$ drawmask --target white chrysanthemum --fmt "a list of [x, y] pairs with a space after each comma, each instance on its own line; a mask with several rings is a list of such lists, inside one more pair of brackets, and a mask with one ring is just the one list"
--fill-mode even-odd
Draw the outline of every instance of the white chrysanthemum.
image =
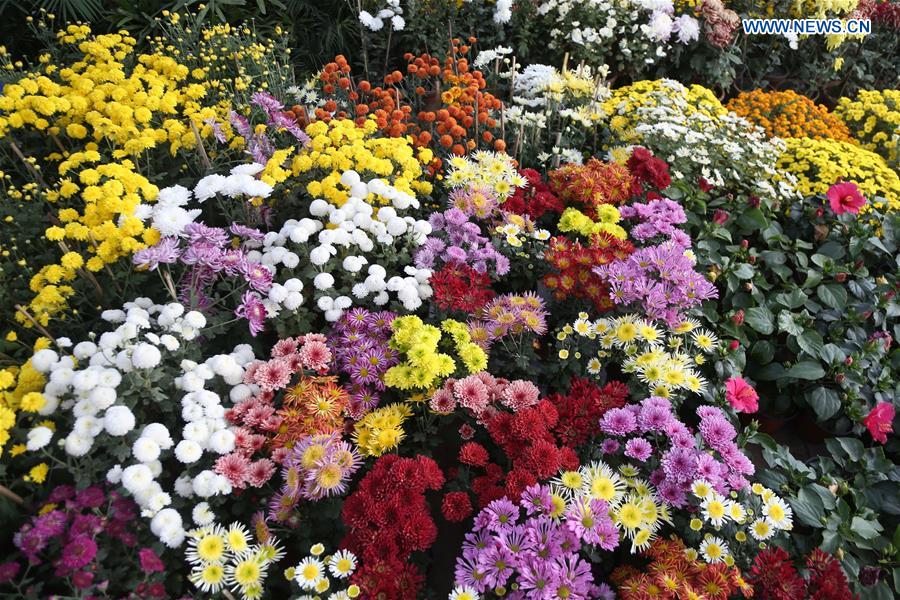
[[131, 360], [134, 367], [140, 369], [144, 369], [153, 368], [159, 365], [161, 358], [161, 354], [158, 348], [151, 344], [145, 342], [136, 345], [132, 351]]
[[135, 418], [131, 410], [125, 406], [118, 405], [108, 408], [104, 415], [103, 424], [106, 431], [111, 435], [116, 436], [120, 436], [124, 435], [133, 429], [135, 425]]
[[55, 351], [48, 349], [43, 349], [35, 352], [31, 359], [31, 366], [37, 371], [41, 373], [46, 373], [50, 371], [60, 358]]
[[30, 451], [36, 451], [46, 446], [50, 441], [52, 439], [53, 433], [48, 427], [42, 426], [31, 429], [28, 433], [26, 447]]
[[123, 471], [121, 477], [122, 484], [127, 490], [133, 494], [138, 494], [147, 488], [153, 481], [153, 477], [152, 472], [148, 466], [141, 464], [127, 466]]
[[137, 460], [143, 463], [154, 461], [159, 457], [161, 450], [159, 445], [154, 440], [144, 437], [139, 437], [134, 443], [132, 447], [132, 454]]
[[214, 522], [215, 518], [215, 515], [207, 502], [199, 502], [192, 510], [192, 519], [197, 526], [207, 526]]
[[202, 457], [202, 447], [195, 441], [185, 439], [179, 442], [175, 449], [175, 456], [181, 463], [188, 464], [194, 463]]

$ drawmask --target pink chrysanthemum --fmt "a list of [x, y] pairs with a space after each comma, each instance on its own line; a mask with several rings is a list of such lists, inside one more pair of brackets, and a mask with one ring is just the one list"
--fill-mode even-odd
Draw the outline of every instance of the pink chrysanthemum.
[[540, 393], [538, 389], [533, 383], [523, 380], [515, 380], [507, 385], [504, 389], [501, 395], [501, 402], [515, 412], [537, 403]]
[[286, 360], [279, 358], [275, 358], [260, 366], [255, 372], [254, 382], [264, 391], [273, 391], [284, 388], [289, 383], [292, 372]]
[[455, 383], [453, 387], [453, 392], [460, 404], [474, 413], [478, 415], [485, 409], [489, 401], [489, 392], [487, 386], [476, 376], [471, 375]]
[[217, 460], [214, 468], [215, 472], [226, 477], [235, 489], [243, 489], [246, 485], [247, 480], [250, 472], [250, 465], [249, 460], [240, 454], [236, 453], [231, 453], [221, 457]]
[[304, 366], [310, 370], [321, 371], [325, 370], [332, 359], [332, 354], [325, 342], [318, 340], [314, 340], [310, 341], [307, 339], [299, 351], [299, 355]]

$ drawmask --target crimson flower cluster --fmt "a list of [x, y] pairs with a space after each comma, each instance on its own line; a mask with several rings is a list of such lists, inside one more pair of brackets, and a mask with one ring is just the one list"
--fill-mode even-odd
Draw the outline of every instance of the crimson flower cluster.
[[747, 580], [754, 586], [754, 597], [763, 600], [852, 600], [859, 598], [851, 593], [845, 576], [837, 559], [817, 548], [807, 558], [808, 578], [804, 579], [793, 564], [787, 552], [778, 547], [768, 547], [756, 556]]
[[494, 298], [495, 293], [491, 288], [490, 278], [484, 273], [479, 272], [463, 262], [451, 261], [439, 270], [433, 273], [429, 282], [434, 292], [434, 298], [439, 307], [445, 310], [451, 310], [474, 313], [483, 307]]
[[629, 393], [626, 384], [616, 381], [611, 381], [601, 388], [591, 381], [583, 378], [574, 378], [567, 394], [553, 394], [547, 398], [554, 405], [559, 415], [559, 421], [554, 431], [559, 442], [571, 447], [577, 447], [587, 442], [589, 438], [600, 432], [599, 423], [600, 419], [609, 409], [624, 407]]
[[427, 550], [434, 542], [438, 533], [425, 497], [426, 490], [440, 490], [444, 482], [444, 476], [437, 464], [429, 457], [404, 458], [391, 454], [379, 458], [352, 494], [347, 497], [342, 510], [342, 520], [348, 531], [341, 545], [362, 558], [363, 568], [354, 575], [354, 580], [366, 592], [366, 597], [390, 599], [414, 598], [423, 579], [414, 565], [403, 565], [413, 552]]
[[552, 193], [549, 185], [544, 181], [539, 172], [533, 169], [519, 170], [519, 174], [527, 180], [528, 185], [516, 188], [514, 194], [503, 203], [503, 210], [507, 212], [530, 217], [536, 221], [547, 212], [560, 213], [565, 209], [562, 201]]
[[643, 195], [645, 189], [664, 190], [671, 184], [668, 163], [654, 156], [648, 149], [641, 147], [635, 147], [632, 152], [631, 156], [627, 162], [628, 169], [634, 178], [632, 184], [632, 195], [637, 196]]
[[473, 490], [478, 496], [481, 507], [502, 496], [518, 498], [526, 488], [552, 476], [562, 469], [576, 469], [580, 463], [573, 447], [557, 444], [556, 432], [560, 427], [559, 413], [553, 403], [546, 398], [534, 405], [514, 413], [499, 412], [487, 421], [488, 432], [493, 441], [503, 450], [512, 463], [512, 469], [507, 473], [497, 465], [488, 463], [485, 474], [473, 480]]

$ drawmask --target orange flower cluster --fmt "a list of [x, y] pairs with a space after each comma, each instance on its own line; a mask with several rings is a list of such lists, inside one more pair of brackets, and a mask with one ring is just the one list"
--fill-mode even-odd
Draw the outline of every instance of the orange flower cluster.
[[588, 162], [582, 165], [576, 164], [568, 164], [547, 173], [552, 191], [568, 205], [581, 204], [587, 206], [586, 214], [593, 219], [597, 219], [596, 207], [605, 204], [619, 205], [631, 197], [633, 182], [633, 177], [625, 165], [604, 162], [592, 157]]
[[683, 541], [676, 539], [671, 540], [657, 539], [643, 554], [652, 560], [642, 571], [630, 565], [620, 567], [614, 570], [609, 579], [618, 587], [619, 597], [623, 600], [671, 600], [683, 598], [694, 598], [700, 600], [728, 600], [734, 594], [741, 594], [745, 597], [753, 597], [753, 588], [743, 578], [739, 570], [721, 563], [709, 564], [686, 558]]
[[[461, 156], [482, 146], [500, 151], [505, 150], [505, 142], [494, 135], [499, 123], [491, 114], [501, 108], [500, 100], [484, 90], [487, 84], [481, 72], [471, 68], [466, 57], [471, 47], [453, 38], [449, 55], [442, 61], [428, 53], [418, 56], [408, 53], [403, 56], [407, 62], [406, 75], [398, 71], [387, 74], [380, 86], [365, 80], [354, 82], [346, 59], [342, 55], [326, 65], [320, 76], [323, 92], [329, 98], [323, 107], [316, 110], [315, 117], [326, 121], [332, 118], [354, 118], [360, 124], [370, 115], [374, 116], [380, 130], [392, 137], [412, 135], [416, 145], [437, 148]], [[476, 38], [469, 38], [471, 44]]]
[[842, 141], [853, 142], [848, 127], [838, 115], [832, 113], [823, 105], [818, 105], [809, 98], [790, 90], [767, 92], [760, 89], [742, 92], [725, 105], [729, 110], [763, 128], [769, 137], [793, 138], [804, 137], [815, 139], [833, 139]]
[[316, 376], [314, 377], [301, 377], [298, 383], [285, 394], [282, 407], [277, 413], [283, 420], [280, 428], [273, 441], [274, 446], [289, 448], [305, 436], [343, 431], [345, 414], [349, 404], [349, 393], [338, 384], [336, 376]]

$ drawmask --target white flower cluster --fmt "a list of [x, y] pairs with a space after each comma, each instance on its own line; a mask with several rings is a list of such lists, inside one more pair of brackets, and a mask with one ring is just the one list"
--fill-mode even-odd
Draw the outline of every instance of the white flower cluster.
[[577, 46], [570, 57], [576, 60], [588, 60], [599, 55], [616, 68], [630, 66], [638, 68], [655, 63], [659, 58], [664, 57], [671, 43], [690, 44], [699, 39], [700, 23], [688, 12], [676, 16], [673, 0], [544, 0], [538, 7], [538, 14], [552, 20], [549, 36], [549, 45], [554, 48], [569, 48], [573, 42]]
[[[398, 241], [408, 239], [414, 247], [421, 245], [432, 230], [428, 222], [399, 214], [409, 208], [418, 208], [419, 204], [414, 197], [398, 190], [378, 178], [364, 183], [355, 171], [346, 171], [341, 178], [341, 183], [351, 191], [348, 200], [339, 208], [321, 199], [314, 200], [308, 207], [313, 218], [287, 220], [279, 232], [267, 234], [260, 253], [251, 252], [247, 257], [277, 271], [278, 264], [293, 270], [301, 258], [311, 264], [317, 272], [312, 281], [318, 297], [316, 303], [328, 321], [335, 321], [358, 300], [369, 298], [377, 307], [389, 303], [391, 291], [407, 310], [414, 311], [433, 293], [428, 284], [432, 271], [402, 264], [402, 274], [389, 275], [389, 269], [397, 269], [395, 246]], [[294, 309], [295, 300], [303, 285], [296, 277], [274, 285], [265, 304], [270, 318], [277, 316], [281, 307]], [[389, 201], [389, 205], [377, 209], [365, 201], [370, 194]], [[300, 245], [300, 249], [292, 249], [292, 244]]]
[[629, 140], [651, 149], [655, 155], [669, 163], [673, 178], [694, 180], [702, 176], [713, 185], [733, 189], [745, 189], [751, 185], [751, 193], [770, 199], [796, 197], [793, 177], [776, 169], [777, 159], [785, 149], [784, 142], [777, 138], [768, 138], [762, 129], [731, 113], [714, 117], [691, 109], [684, 86], [676, 81], [664, 80], [665, 90], [651, 92], [655, 106], [640, 106], [635, 111], [638, 124], [633, 128], [634, 139]]
[[[183, 359], [180, 364], [180, 375], [173, 379], [175, 387], [187, 393], [181, 398], [180, 420], [168, 424], [153, 422], [140, 426], [137, 419], [147, 412], [159, 413], [153, 408], [154, 382], [153, 370], [165, 365], [165, 356], [183, 348], [183, 343], [194, 340], [206, 325], [206, 318], [197, 311], [186, 311], [180, 303], [158, 305], [144, 297], [124, 305], [122, 310], [106, 310], [102, 315], [103, 320], [118, 325], [115, 330], [103, 333], [96, 341], [84, 341], [74, 346], [72, 356], [59, 356], [55, 351], [47, 349], [36, 352], [31, 362], [34, 368], [49, 377], [43, 393], [46, 400], [43, 414], [49, 414], [58, 408], [68, 412], [74, 420], [72, 428], [61, 442], [67, 454], [76, 458], [88, 455], [94, 448], [103, 449], [116, 446], [115, 437], [130, 447], [131, 460], [115, 464], [107, 473], [109, 483], [119, 484], [133, 496], [144, 516], [153, 518], [152, 530], [167, 546], [176, 547], [182, 543], [185, 533], [179, 513], [171, 507], [174, 499], [158, 479], [163, 473], [162, 461], [172, 455], [186, 467], [174, 482], [174, 492], [183, 498], [231, 493], [228, 479], [206, 468], [191, 476], [187, 471], [207, 453], [217, 456], [231, 452], [235, 446], [235, 437], [229, 427], [220, 395], [204, 388], [209, 380], [219, 377], [230, 387], [231, 401], [247, 398], [254, 390], [242, 383], [245, 366], [256, 359], [248, 345], [239, 346], [230, 354], [216, 355], [201, 363]], [[48, 442], [47, 433], [36, 427], [29, 435], [29, 443], [37, 447]], [[132, 390], [136, 385], [140, 388], [125, 397], [123, 390]], [[158, 418], [166, 421], [164, 411]]]
[[374, 15], [366, 11], [359, 12], [359, 19], [362, 25], [374, 32], [382, 30], [385, 21], [390, 21], [393, 30], [399, 31], [405, 29], [405, 21], [402, 16], [403, 10], [400, 6], [400, 0], [387, 0], [386, 6]]
[[512, 15], [512, 0], [496, 0], [493, 20], [495, 23], [502, 24], [508, 23], [511, 19]]
[[144, 221], [150, 221], [150, 225], [165, 237], [174, 236], [183, 237], [185, 227], [194, 221], [201, 213], [201, 209], [188, 209], [184, 207], [194, 199], [200, 204], [219, 194], [232, 198], [243, 197], [267, 197], [274, 191], [271, 186], [254, 177], [265, 168], [257, 162], [236, 166], [228, 176], [212, 174], [201, 179], [192, 191], [180, 185], [171, 186], [160, 190], [154, 204], [140, 204], [135, 208], [134, 215]]

